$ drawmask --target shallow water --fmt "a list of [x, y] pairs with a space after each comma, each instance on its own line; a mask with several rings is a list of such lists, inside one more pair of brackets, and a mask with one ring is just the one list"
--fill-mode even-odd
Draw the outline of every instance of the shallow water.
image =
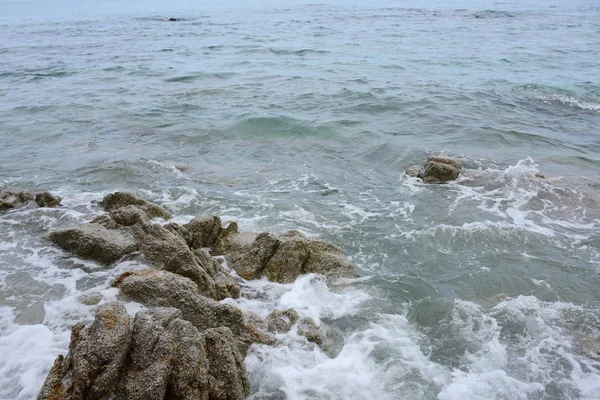
[[[100, 290], [108, 302], [118, 294], [107, 284], [120, 272], [144, 267], [129, 260], [108, 271], [49, 246], [42, 236], [53, 228], [89, 219], [101, 212], [92, 202], [115, 190], [131, 190], [164, 206], [182, 223], [196, 215], [213, 213], [239, 221], [241, 229], [279, 232], [294, 229], [340, 244], [356, 264], [362, 279], [327, 288], [313, 275], [288, 286], [249, 281], [245, 290], [256, 297], [235, 303], [263, 315], [276, 308], [295, 306], [301, 314], [337, 327], [344, 335], [344, 348], [332, 360], [293, 333], [285, 336], [286, 348], [255, 347], [246, 360], [256, 399], [568, 399], [600, 399], [600, 363], [588, 354], [600, 334], [600, 181], [597, 176], [600, 165], [600, 6], [593, 2], [536, 2], [438, 1], [424, 5], [414, 1], [305, 4], [300, 1], [202, 4], [180, 1], [167, 7], [159, 2], [60, 2], [51, 6], [34, 0], [2, 2], [0, 9], [0, 187], [55, 191], [64, 198], [62, 209], [21, 208], [0, 216], [0, 399], [34, 399], [56, 354], [67, 351], [70, 325], [93, 317], [94, 308], [79, 303], [80, 295]], [[404, 175], [403, 170], [437, 151], [460, 158], [467, 169], [458, 182], [430, 187]]]

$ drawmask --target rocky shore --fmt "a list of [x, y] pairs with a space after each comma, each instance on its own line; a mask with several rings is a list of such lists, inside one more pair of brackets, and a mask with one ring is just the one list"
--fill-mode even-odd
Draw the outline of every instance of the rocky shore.
[[[134, 256], [149, 268], [120, 274], [111, 285], [119, 290], [118, 302], [102, 302], [101, 294], [80, 300], [86, 304], [101, 304], [92, 325], [76, 324], [72, 329], [68, 355], [58, 355], [37, 399], [193, 399], [228, 400], [245, 399], [251, 392], [243, 359], [254, 343], [278, 347], [277, 334], [295, 329], [299, 336], [333, 357], [340, 338], [335, 330], [309, 318], [301, 318], [294, 309], [274, 310], [265, 319], [220, 300], [244, 296], [239, 284], [247, 280], [265, 278], [273, 282], [292, 283], [299, 275], [314, 273], [323, 276], [326, 281], [355, 276], [354, 267], [339, 248], [327, 242], [306, 237], [295, 231], [274, 235], [269, 233], [239, 232], [236, 222], [224, 223], [215, 215], [197, 217], [185, 224], [169, 223], [170, 213], [158, 205], [130, 193], [117, 192], [107, 195], [99, 204], [105, 212], [88, 223], [74, 225], [49, 232], [47, 239], [64, 250], [110, 268]], [[4, 210], [33, 201], [34, 196], [26, 192], [4, 192], [0, 193]], [[60, 199], [47, 193], [40, 196], [39, 206], [60, 206]], [[135, 301], [146, 307], [130, 316], [121, 301]]]

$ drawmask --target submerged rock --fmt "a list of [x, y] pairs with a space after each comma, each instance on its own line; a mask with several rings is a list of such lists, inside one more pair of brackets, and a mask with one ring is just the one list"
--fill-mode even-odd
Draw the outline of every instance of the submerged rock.
[[92, 292], [80, 298], [81, 303], [85, 305], [95, 305], [99, 303], [103, 298], [102, 294], [98, 292]]
[[170, 219], [172, 217], [170, 213], [163, 208], [134, 194], [126, 192], [115, 192], [104, 197], [100, 204], [108, 212], [131, 205], [135, 205], [145, 213], [150, 218], [162, 218], [166, 220]]
[[405, 170], [405, 174], [408, 176], [413, 177], [418, 177], [420, 172], [423, 167], [422, 165], [411, 165]]
[[23, 205], [32, 201], [33, 197], [31, 193], [24, 191], [20, 191], [0, 190], [0, 211], [4, 211], [10, 209]]
[[119, 303], [112, 303], [102, 307], [89, 329], [80, 323], [72, 329], [71, 343], [67, 357], [59, 356], [48, 375], [39, 395], [38, 400], [82, 400], [86, 399], [109, 400], [147, 400], [186, 399], [242, 400], [250, 394], [250, 388], [244, 363], [231, 330], [225, 327], [211, 329], [201, 332], [188, 321], [184, 320], [180, 311], [172, 308], [157, 308], [137, 313], [132, 326], [124, 306]]
[[283, 333], [288, 332], [291, 328], [298, 320], [299, 316], [295, 309], [291, 308], [286, 309], [288, 310], [275, 310], [270, 313], [267, 318], [267, 329], [272, 332], [277, 333]]
[[418, 175], [425, 183], [444, 183], [448, 181], [456, 180], [458, 178], [462, 168], [461, 164], [456, 160], [448, 157], [438, 156], [430, 156]]
[[35, 201], [39, 207], [57, 207], [61, 205], [61, 198], [58, 196], [54, 195], [49, 192], [43, 192], [35, 195]]
[[111, 264], [124, 256], [137, 250], [138, 246], [134, 239], [129, 235], [120, 231], [114, 230], [110, 230], [99, 224], [81, 224], [70, 227], [53, 231], [47, 236], [51, 241], [63, 249], [74, 253], [84, 258], [90, 259], [107, 265]]

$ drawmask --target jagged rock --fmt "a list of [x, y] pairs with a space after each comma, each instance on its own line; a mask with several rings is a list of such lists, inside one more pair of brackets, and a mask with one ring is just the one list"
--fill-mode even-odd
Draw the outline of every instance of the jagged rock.
[[102, 307], [89, 329], [80, 323], [73, 327], [69, 352], [66, 358], [61, 355], [56, 360], [38, 396], [39, 400], [193, 400], [242, 400], [250, 394], [250, 388], [242, 356], [232, 331], [227, 327], [214, 328], [201, 332], [188, 321], [182, 319], [182, 312], [173, 308], [156, 308], [138, 312], [131, 328], [130, 319], [123, 304], [112, 303]]
[[228, 297], [228, 292], [217, 286], [213, 277], [217, 277], [217, 271], [211, 263], [212, 259], [209, 256], [209, 261], [193, 253], [188, 246], [184, 239], [161, 226], [147, 221], [140, 220], [129, 229], [133, 236], [139, 244], [140, 251], [149, 262], [154, 266], [189, 278], [197, 284], [202, 294], [211, 298], [218, 299]]
[[219, 236], [221, 229], [221, 219], [217, 216], [212, 215], [210, 216], [196, 217], [188, 223], [184, 225], [185, 229], [189, 232], [190, 237], [189, 246], [193, 249], [212, 247]]
[[[279, 240], [271, 234], [265, 232], [257, 235], [253, 241], [249, 244], [243, 243], [251, 235], [240, 234], [232, 235], [240, 245], [238, 248], [224, 255], [228, 262], [243, 279], [256, 279], [260, 278], [267, 262], [275, 253], [279, 244]], [[239, 241], [240, 238], [244, 241]]]
[[298, 232], [291, 231], [277, 237], [268, 233], [253, 234], [249, 233], [233, 233], [222, 239], [215, 251], [224, 254], [228, 262], [243, 279], [257, 279], [264, 275], [272, 281], [283, 283], [292, 283], [300, 274], [313, 273], [323, 274], [329, 278], [334, 278], [354, 276], [354, 269], [351, 263], [344, 255], [341, 249], [334, 245], [320, 240], [307, 238]]
[[133, 252], [137, 250], [137, 244], [131, 236], [125, 233], [115, 230], [110, 230], [99, 224], [82, 224], [50, 232], [48, 239], [65, 250], [72, 252], [84, 258], [91, 259], [107, 265], [116, 261], [125, 255]]
[[170, 223], [165, 225], [164, 224], [164, 228], [168, 230], [174, 234], [177, 235], [183, 239], [186, 243], [190, 244], [192, 240], [192, 236], [186, 227], [185, 227], [173, 222]]
[[58, 357], [43, 386], [38, 399], [108, 399], [116, 396], [118, 382], [126, 362], [131, 339], [130, 318], [122, 304], [118, 303], [111, 303], [101, 307], [91, 327], [87, 328], [81, 323], [75, 325], [72, 329], [69, 353], [66, 358]]
[[61, 203], [61, 198], [58, 196], [52, 195], [51, 193], [47, 192], [43, 192], [35, 195], [35, 201], [39, 207], [57, 207], [62, 204]]
[[271, 281], [283, 283], [289, 283], [294, 282], [296, 278], [304, 272], [303, 270], [307, 265], [310, 255], [306, 240], [302, 236], [294, 235], [283, 235], [278, 238], [279, 242], [275, 252], [268, 260], [264, 266], [263, 272]]
[[163, 218], [167, 220], [171, 218], [171, 214], [161, 207], [149, 201], [145, 200], [134, 194], [126, 192], [115, 192], [104, 197], [100, 204], [108, 212], [131, 205], [137, 206], [139, 208], [150, 218]]
[[99, 303], [102, 299], [103, 297], [101, 293], [97, 292], [92, 292], [87, 295], [82, 297], [80, 300], [82, 304], [89, 305], [95, 305]]
[[33, 197], [31, 193], [23, 191], [0, 190], [0, 211], [8, 210], [32, 201]]
[[131, 273], [121, 279], [117, 278], [118, 284], [123, 294], [129, 298], [147, 306], [164, 307], [174, 307], [181, 311], [184, 319], [191, 322], [195, 327], [201, 331], [222, 326], [229, 327], [239, 341], [240, 348], [244, 354], [249, 346], [254, 342], [271, 343], [273, 339], [257, 331], [249, 328], [245, 322], [241, 310], [231, 305], [217, 302], [201, 295], [196, 284], [189, 279], [169, 272], [147, 269]]
[[244, 400], [250, 393], [250, 385], [247, 376], [244, 363], [244, 359], [234, 344], [234, 337], [230, 329], [223, 327], [205, 330], [202, 334], [206, 343], [206, 350], [210, 367], [209, 377], [210, 391], [210, 400]]
[[289, 331], [299, 318], [298, 313], [292, 308], [285, 310], [275, 310], [270, 313], [267, 318], [267, 329], [272, 332], [277, 333], [284, 333]]
[[209, 394], [208, 377], [208, 362], [203, 339], [196, 328], [189, 322], [181, 319], [181, 311], [171, 308], [157, 308], [135, 314], [133, 328], [133, 335], [130, 352], [128, 367], [121, 384], [120, 398], [129, 400], [196, 399], [207, 399]]
[[422, 165], [411, 165], [405, 170], [405, 174], [408, 176], [413, 177], [418, 177], [418, 176], [420, 172], [423, 167]]
[[440, 156], [430, 156], [418, 175], [425, 183], [442, 183], [453, 180], [458, 178], [462, 168], [460, 163], [458, 161], [451, 158]]

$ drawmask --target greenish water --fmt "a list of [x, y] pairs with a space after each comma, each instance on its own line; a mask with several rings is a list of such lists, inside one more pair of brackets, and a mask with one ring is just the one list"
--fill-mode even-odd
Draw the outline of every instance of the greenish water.
[[[334, 360], [289, 338], [285, 348], [255, 348], [246, 360], [254, 390], [253, 399], [459, 399], [600, 399], [600, 364], [588, 350], [600, 336], [600, 179], [600, 6], [593, 2], [535, 2], [439, 1], [425, 5], [413, 1], [307, 4], [301, 2], [202, 4], [180, 1], [168, 7], [157, 2], [61, 2], [54, 4], [7, 1], [0, 6], [0, 187], [52, 191], [64, 197], [62, 209], [19, 208], [0, 217], [0, 377], [0, 399], [34, 398], [56, 354], [67, 351], [70, 325], [93, 316], [94, 309], [78, 302], [82, 294], [100, 290], [107, 302], [117, 295], [106, 283], [122, 271], [143, 267], [130, 260], [108, 271], [49, 247], [42, 236], [52, 228], [90, 219], [101, 211], [91, 202], [114, 190], [130, 190], [166, 206], [181, 223], [196, 215], [213, 213], [239, 221], [241, 229], [279, 232], [294, 229], [335, 242], [355, 261], [362, 279], [328, 289], [312, 276], [288, 286], [249, 282], [247, 291], [261, 293], [260, 300], [240, 300], [238, 306], [264, 314], [274, 307], [290, 306], [341, 329], [346, 345]], [[405, 168], [438, 151], [461, 159], [466, 169], [458, 183], [429, 187], [403, 174]]]

